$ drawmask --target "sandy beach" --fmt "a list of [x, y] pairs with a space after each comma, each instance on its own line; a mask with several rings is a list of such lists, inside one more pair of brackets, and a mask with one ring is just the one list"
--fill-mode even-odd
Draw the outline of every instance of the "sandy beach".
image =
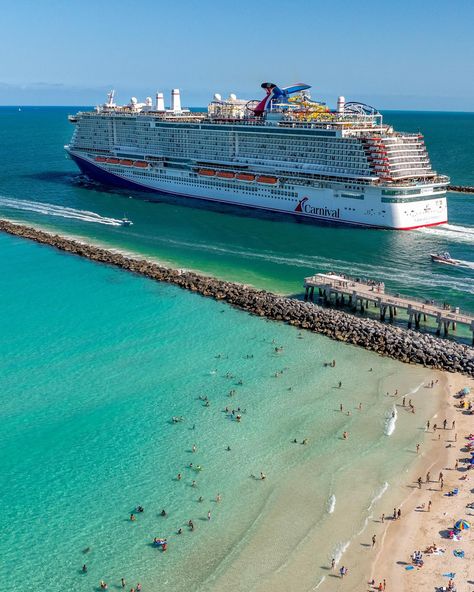
[[[470, 387], [474, 393], [474, 380], [458, 375], [442, 374], [442, 380], [446, 381], [446, 400], [442, 402], [438, 415], [430, 421], [429, 432], [431, 436], [420, 450], [420, 459], [406, 484], [408, 496], [402, 506], [402, 516], [400, 520], [385, 519], [386, 528], [377, 543], [378, 552], [374, 560], [367, 590], [378, 590], [381, 583], [383, 590], [396, 590], [400, 592], [413, 592], [421, 590], [443, 590], [448, 588], [451, 578], [457, 592], [472, 592], [474, 588], [474, 574], [472, 567], [474, 544], [471, 530], [462, 531], [460, 540], [451, 540], [447, 537], [455, 522], [460, 519], [473, 521], [474, 511], [466, 506], [473, 502], [473, 480], [466, 461], [471, 456], [466, 450], [466, 436], [473, 432], [474, 418], [458, 407], [460, 399], [453, 396], [464, 387]], [[423, 567], [413, 567], [411, 557], [415, 551], [423, 552]], [[439, 549], [433, 553], [425, 552], [433, 544]], [[460, 550], [464, 552], [464, 557], [456, 557], [453, 552]], [[459, 490], [458, 495], [447, 495], [455, 489]], [[447, 427], [443, 429], [443, 420], [447, 419]], [[418, 476], [422, 478], [421, 489], [418, 483]], [[465, 399], [472, 400], [472, 394]], [[432, 429], [437, 423], [437, 430]]]

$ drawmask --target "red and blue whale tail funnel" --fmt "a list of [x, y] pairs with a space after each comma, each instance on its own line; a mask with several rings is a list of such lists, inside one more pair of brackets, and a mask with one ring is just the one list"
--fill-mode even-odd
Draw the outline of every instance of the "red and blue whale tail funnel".
[[261, 115], [270, 109], [272, 101], [276, 100], [280, 102], [284, 102], [288, 100], [289, 95], [298, 92], [309, 89], [309, 85], [302, 83], [298, 83], [288, 87], [280, 88], [275, 84], [268, 82], [264, 82], [261, 86], [267, 93], [264, 99], [255, 107], [254, 111], [255, 115]]

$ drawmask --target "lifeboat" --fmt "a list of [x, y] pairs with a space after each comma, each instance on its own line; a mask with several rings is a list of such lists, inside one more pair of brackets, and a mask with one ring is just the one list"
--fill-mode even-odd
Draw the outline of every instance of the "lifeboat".
[[122, 165], [125, 166], [133, 166], [133, 161], [128, 159], [122, 159], [118, 162]]
[[100, 162], [107, 162], [107, 158], [106, 157], [98, 156], [96, 158], [95, 156], [95, 161]]
[[260, 176], [257, 178], [257, 182], [267, 184], [275, 184], [277, 183], [277, 179], [276, 177], [264, 176]]
[[227, 171], [217, 171], [216, 176], [221, 178], [230, 179], [235, 177], [235, 175], [233, 172]]
[[247, 173], [238, 173], [236, 176], [237, 179], [250, 182], [255, 180], [255, 175]]
[[107, 158], [106, 161], [107, 163], [114, 164], [119, 164], [120, 160], [117, 158]]
[[216, 173], [216, 171], [211, 169], [199, 169], [198, 173], [201, 175], [206, 176], [214, 176]]
[[148, 168], [148, 163], [144, 161], [134, 161], [133, 164], [134, 167], [143, 168]]

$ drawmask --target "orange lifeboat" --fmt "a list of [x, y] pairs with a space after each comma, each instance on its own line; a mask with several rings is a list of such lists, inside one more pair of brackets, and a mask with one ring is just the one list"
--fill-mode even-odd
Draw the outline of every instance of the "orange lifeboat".
[[95, 161], [100, 162], [107, 162], [107, 158], [106, 157], [98, 156], [96, 158], [95, 156]]
[[107, 163], [114, 164], [119, 164], [120, 160], [117, 158], [108, 158], [106, 159]]
[[122, 165], [125, 166], [133, 166], [133, 161], [128, 159], [122, 159], [118, 162]]
[[148, 168], [148, 163], [144, 161], [134, 161], [133, 164], [133, 166], [140, 168]]
[[216, 175], [217, 177], [229, 179], [234, 178], [235, 174], [233, 172], [227, 171], [217, 171]]
[[211, 169], [199, 169], [198, 173], [201, 175], [206, 176], [214, 176], [216, 173], [216, 171]]
[[257, 182], [267, 184], [276, 184], [277, 182], [277, 178], [268, 176], [260, 176], [257, 178]]
[[255, 175], [247, 173], [238, 173], [236, 176], [237, 179], [250, 182], [255, 180]]

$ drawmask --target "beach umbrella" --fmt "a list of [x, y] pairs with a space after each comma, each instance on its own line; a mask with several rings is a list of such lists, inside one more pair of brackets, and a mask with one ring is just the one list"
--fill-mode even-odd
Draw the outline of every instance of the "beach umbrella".
[[466, 530], [470, 528], [470, 523], [465, 520], [463, 520], [461, 519], [456, 522], [454, 526], [457, 530]]

